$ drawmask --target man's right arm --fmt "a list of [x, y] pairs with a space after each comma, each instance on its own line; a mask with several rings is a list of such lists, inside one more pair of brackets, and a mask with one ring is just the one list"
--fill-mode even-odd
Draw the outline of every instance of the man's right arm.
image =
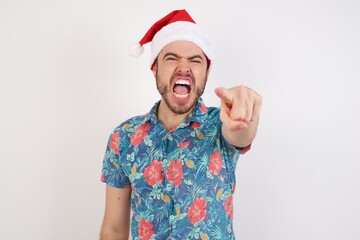
[[128, 240], [129, 236], [130, 220], [130, 198], [131, 188], [116, 188], [106, 185], [106, 194], [105, 213], [103, 223], [101, 229], [100, 240]]

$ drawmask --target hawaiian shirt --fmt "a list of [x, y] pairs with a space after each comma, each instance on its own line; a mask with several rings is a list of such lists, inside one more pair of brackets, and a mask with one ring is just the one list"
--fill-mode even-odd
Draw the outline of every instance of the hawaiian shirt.
[[101, 180], [113, 187], [122, 188], [131, 188], [131, 204], [132, 208], [131, 231], [134, 240], [163, 239], [235, 239], [232, 222], [233, 216], [233, 195], [235, 188], [235, 169], [238, 157], [249, 148], [240, 151], [225, 140], [221, 133], [221, 122], [219, 116], [219, 109], [213, 107], [207, 108], [200, 97], [196, 106], [183, 122], [170, 131], [166, 130], [157, 117], [158, 101], [148, 114], [131, 118], [118, 126], [110, 135], [103, 163]]

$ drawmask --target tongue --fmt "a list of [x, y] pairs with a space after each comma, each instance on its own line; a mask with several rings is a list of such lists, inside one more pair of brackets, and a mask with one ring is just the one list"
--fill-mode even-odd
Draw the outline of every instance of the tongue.
[[184, 95], [188, 93], [188, 88], [185, 86], [179, 85], [175, 85], [174, 90], [175, 93], [177, 94]]

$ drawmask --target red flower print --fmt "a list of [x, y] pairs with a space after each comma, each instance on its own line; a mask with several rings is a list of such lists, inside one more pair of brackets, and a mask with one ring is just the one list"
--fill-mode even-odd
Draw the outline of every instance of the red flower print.
[[138, 233], [139, 238], [142, 240], [147, 240], [151, 238], [154, 234], [153, 230], [153, 224], [147, 220], [143, 219], [140, 219]]
[[208, 111], [204, 103], [202, 103], [200, 107], [200, 110], [205, 113], [208, 113]]
[[110, 141], [110, 149], [112, 149], [113, 150], [115, 154], [119, 154], [119, 149], [120, 133], [118, 132], [116, 132], [112, 134]]
[[207, 202], [205, 198], [202, 197], [198, 198], [200, 197], [196, 198], [192, 204], [189, 208], [187, 212], [188, 217], [191, 224], [194, 224], [201, 220], [204, 220], [206, 216], [207, 212], [205, 209]]
[[161, 162], [157, 160], [153, 160], [149, 166], [145, 168], [144, 173], [144, 177], [146, 182], [148, 182], [148, 184], [152, 186], [156, 184], [158, 182], [162, 182], [164, 178], [164, 174], [162, 170], [162, 164]]
[[232, 195], [230, 196], [225, 200], [224, 204], [225, 210], [229, 217], [232, 218], [233, 218], [233, 197]]
[[199, 123], [201, 122], [192, 122], [191, 126], [192, 126], [193, 129], [195, 129], [199, 128], [201, 124]]
[[190, 141], [185, 141], [187, 142], [183, 142], [179, 144], [179, 148], [183, 148], [183, 147], [187, 148], [190, 144]]
[[220, 152], [216, 151], [214, 153], [210, 155], [210, 161], [209, 168], [209, 172], [215, 175], [219, 175], [220, 172], [222, 167], [223, 167], [223, 163], [222, 158]]
[[105, 177], [102, 173], [101, 175], [101, 181], [104, 182], [105, 181]]
[[146, 123], [141, 125], [136, 129], [136, 130], [134, 134], [131, 136], [130, 140], [133, 146], [137, 146], [141, 144], [142, 140], [147, 136], [147, 133], [150, 127], [150, 124]]
[[167, 167], [166, 178], [167, 178], [169, 182], [173, 182], [175, 187], [179, 186], [181, 184], [183, 177], [182, 163], [180, 159], [176, 159], [178, 160], [171, 160], [171, 162], [169, 166]]

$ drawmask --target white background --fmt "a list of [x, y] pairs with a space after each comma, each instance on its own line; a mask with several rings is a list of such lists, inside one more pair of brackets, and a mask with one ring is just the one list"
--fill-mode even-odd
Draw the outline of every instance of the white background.
[[43, 1], [0, 0], [0, 178], [0, 239], [50, 239], [54, 240], [73, 239], [98, 239], [104, 208], [104, 184], [100, 182], [101, 163], [108, 137], [115, 126], [131, 116], [146, 113], [159, 98], [149, 66], [149, 46], [145, 46], [145, 53], [138, 59], [130, 58], [127, 51], [128, 44], [138, 41], [153, 23], [174, 9], [186, 8], [196, 21], [212, 35], [216, 45], [216, 57], [204, 97], [206, 105], [219, 106], [219, 101], [212, 91], [217, 86], [247, 85], [260, 93], [264, 100], [258, 135], [251, 151], [240, 159], [237, 170], [234, 225], [238, 239], [249, 240], [360, 239], [360, 191], [359, 114], [360, 90], [360, 2], [356, 0], [192, 1], [132, 1], [111, 0]]

